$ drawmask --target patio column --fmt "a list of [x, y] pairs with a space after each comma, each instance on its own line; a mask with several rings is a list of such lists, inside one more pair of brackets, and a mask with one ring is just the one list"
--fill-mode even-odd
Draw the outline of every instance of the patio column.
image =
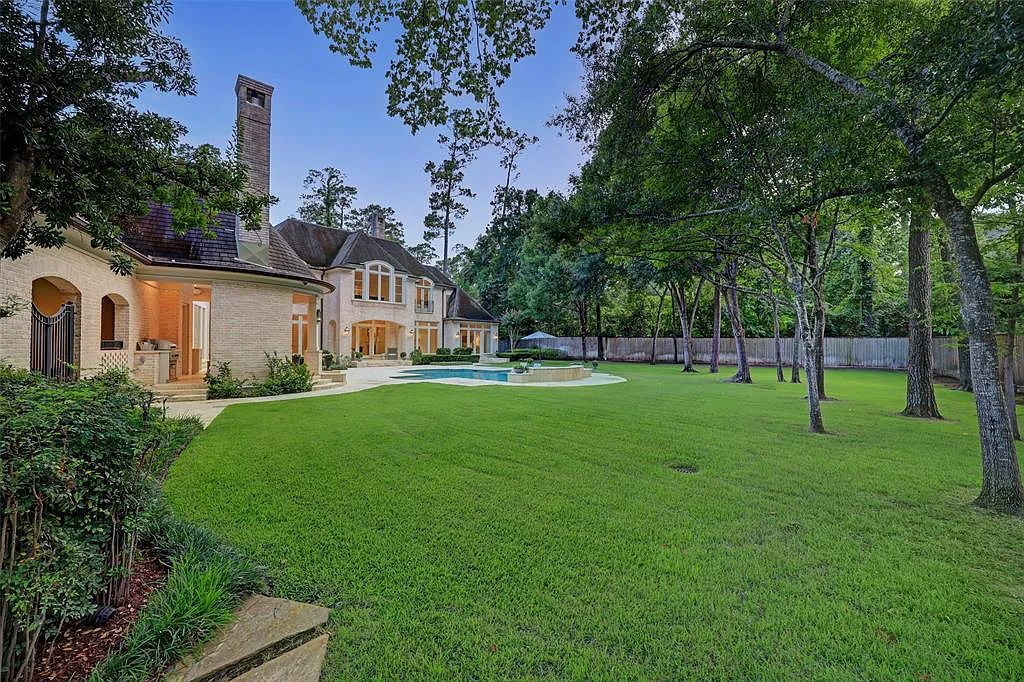
[[317, 296], [308, 296], [306, 317], [309, 327], [308, 335], [310, 346], [304, 351], [303, 356], [304, 362], [309, 368], [314, 377], [322, 372], [322, 356], [320, 340], [319, 325], [317, 318]]

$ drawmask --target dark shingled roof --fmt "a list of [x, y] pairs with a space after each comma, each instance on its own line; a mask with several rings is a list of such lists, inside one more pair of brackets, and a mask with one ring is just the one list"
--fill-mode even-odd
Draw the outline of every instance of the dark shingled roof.
[[149, 214], [132, 220], [122, 231], [122, 241], [145, 260], [156, 265], [180, 266], [254, 273], [313, 282], [326, 286], [330, 286], [317, 278], [303, 259], [299, 257], [285, 239], [274, 230], [270, 230], [267, 266], [238, 259], [235, 231], [237, 217], [230, 213], [219, 213], [216, 224], [211, 225], [212, 235], [204, 235], [199, 229], [191, 229], [180, 236], [174, 231], [169, 207], [152, 203]]
[[372, 261], [384, 261], [400, 271], [405, 272], [413, 276], [430, 278], [436, 285], [454, 288], [455, 284], [437, 268], [421, 263], [402, 245], [393, 241], [374, 237], [362, 231], [350, 231], [327, 227], [290, 217], [277, 225], [274, 230], [285, 238], [299, 256], [311, 266], [319, 268], [349, 267]]
[[461, 288], [457, 288], [455, 292], [448, 301], [448, 307], [446, 313], [446, 317], [450, 319], [456, 319], [486, 322], [496, 322], [495, 318], [475, 300], [471, 297]]
[[274, 230], [287, 241], [297, 255], [309, 265], [318, 268], [326, 268], [330, 267], [331, 262], [351, 233], [347, 231], [330, 228], [302, 221], [295, 218], [288, 218], [276, 226]]

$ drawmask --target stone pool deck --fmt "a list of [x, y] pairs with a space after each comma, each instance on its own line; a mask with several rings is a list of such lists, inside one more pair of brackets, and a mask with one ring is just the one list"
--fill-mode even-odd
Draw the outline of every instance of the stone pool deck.
[[[185, 402], [170, 402], [166, 404], [168, 416], [175, 417], [189, 415], [196, 415], [207, 425], [229, 405], [310, 398], [356, 392], [386, 385], [427, 382], [467, 386], [494, 386], [522, 388], [543, 387], [571, 387], [603, 385], [624, 382], [624, 378], [595, 371], [589, 378], [565, 381], [541, 381], [526, 383], [518, 383], [458, 378], [434, 379], [404, 379], [398, 378], [402, 371], [413, 368], [407, 367], [358, 367], [347, 370], [346, 382], [336, 387], [310, 392], [277, 396]], [[474, 369], [473, 364], [446, 367]], [[498, 369], [493, 366], [485, 369]]]

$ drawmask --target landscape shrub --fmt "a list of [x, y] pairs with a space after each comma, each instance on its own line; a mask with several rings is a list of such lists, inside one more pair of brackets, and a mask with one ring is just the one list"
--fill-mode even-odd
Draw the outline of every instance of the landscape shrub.
[[472, 355], [472, 349], [467, 347], [457, 347], [452, 352], [453, 355]]
[[322, 350], [322, 364], [324, 368], [331, 368], [335, 363], [335, 357], [333, 353], [328, 350]]
[[246, 380], [236, 378], [233, 374], [229, 361], [224, 361], [207, 370], [204, 380], [207, 385], [207, 399], [213, 399], [234, 398], [252, 394]]
[[248, 594], [266, 587], [265, 570], [252, 564], [221, 544], [209, 532], [177, 519], [165, 508], [150, 540], [156, 550], [170, 566], [166, 584], [151, 595], [138, 620], [121, 646], [96, 668], [89, 677], [89, 682], [105, 682], [152, 679], [174, 662], [211, 637], [217, 629], [230, 621], [233, 612]]
[[308, 367], [304, 364], [296, 364], [275, 354], [266, 354], [266, 362], [268, 370], [268, 377], [262, 382], [257, 385], [258, 394], [268, 396], [312, 391], [312, 376]]
[[452, 350], [446, 347], [438, 347], [435, 352], [436, 355], [450, 355]]
[[479, 362], [480, 355], [444, 354], [421, 354], [417, 357], [414, 357], [413, 364], [423, 365], [432, 364], [462, 364], [474, 362]]
[[351, 361], [348, 356], [337, 356], [328, 367], [328, 369], [335, 370], [347, 370], [351, 365]]
[[267, 378], [261, 382], [235, 378], [228, 362], [217, 363], [214, 371], [208, 371], [205, 377], [208, 399], [237, 398], [277, 395], [312, 391], [312, 375], [308, 367], [303, 363], [294, 363], [294, 355], [291, 359], [272, 354], [265, 353], [268, 372]]
[[153, 395], [131, 381], [126, 371], [113, 371], [80, 381], [61, 383], [21, 370], [0, 366], [0, 497], [4, 506], [0, 548], [0, 638], [0, 679], [17, 681], [30, 678], [41, 640], [54, 635], [63, 624], [92, 614], [98, 602], [116, 607], [124, 601], [139, 536], [150, 528], [159, 494], [149, 467], [163, 437], [147, 435], [155, 416], [150, 408]]
[[413, 365], [427, 364], [423, 362], [424, 354], [417, 348], [412, 351], [410, 355], [410, 359]]

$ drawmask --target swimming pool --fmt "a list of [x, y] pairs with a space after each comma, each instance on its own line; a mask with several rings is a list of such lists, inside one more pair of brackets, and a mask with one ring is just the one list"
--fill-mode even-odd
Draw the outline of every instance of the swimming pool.
[[507, 382], [510, 370], [463, 368], [456, 368], [446, 367], [444, 368], [419, 368], [405, 371], [392, 378], [419, 380], [442, 379], [457, 378]]

